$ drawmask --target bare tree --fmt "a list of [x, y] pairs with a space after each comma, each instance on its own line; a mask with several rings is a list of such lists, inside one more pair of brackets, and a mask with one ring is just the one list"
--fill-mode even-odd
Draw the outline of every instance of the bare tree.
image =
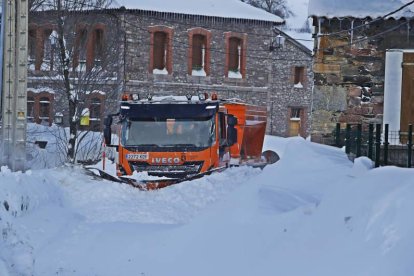
[[288, 17], [293, 15], [293, 12], [287, 7], [286, 0], [241, 0], [241, 1], [249, 4], [255, 7], [260, 8], [267, 11], [268, 12], [279, 16], [284, 19], [288, 18]]
[[[47, 24], [54, 26], [53, 30], [45, 40], [50, 40], [52, 54], [49, 54], [49, 59], [43, 59], [42, 67], [46, 67], [45, 77], [50, 77], [49, 82], [53, 84], [58, 94], [55, 106], [62, 109], [57, 111], [63, 112], [68, 119], [69, 132], [67, 142], [67, 160], [72, 163], [76, 162], [76, 155], [80, 143], [89, 132], [81, 130], [80, 122], [82, 117], [88, 110], [87, 99], [92, 91], [105, 91], [106, 99], [115, 98], [119, 87], [119, 68], [120, 64], [119, 51], [120, 41], [116, 40], [120, 33], [117, 15], [113, 13], [105, 13], [99, 12], [110, 6], [112, 0], [32, 0], [30, 4], [32, 8], [32, 18], [40, 20], [48, 18]], [[106, 28], [105, 32], [112, 32], [111, 34], [92, 28], [104, 20], [110, 27]], [[82, 56], [89, 55], [89, 51], [94, 53], [94, 58], [87, 63]], [[96, 43], [98, 39], [100, 43], [91, 44], [91, 35]], [[87, 23], [79, 27], [79, 22]], [[84, 34], [92, 34], [87, 37]]]

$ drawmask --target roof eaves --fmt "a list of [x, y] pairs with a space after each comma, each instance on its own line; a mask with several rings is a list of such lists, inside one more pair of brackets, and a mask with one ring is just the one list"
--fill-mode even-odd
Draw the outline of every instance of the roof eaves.
[[126, 11], [129, 12], [150, 13], [165, 14], [174, 16], [175, 15], [181, 15], [198, 17], [209, 18], [220, 18], [226, 20], [239, 20], [249, 22], [262, 22], [271, 23], [274, 25], [283, 25], [287, 22], [284, 20], [280, 21], [276, 21], [261, 19], [244, 18], [230, 17], [216, 16], [208, 15], [194, 14], [186, 13], [168, 12], [152, 10], [136, 9], [130, 9], [123, 7], [119, 7], [121, 8], [115, 8], [110, 10]]

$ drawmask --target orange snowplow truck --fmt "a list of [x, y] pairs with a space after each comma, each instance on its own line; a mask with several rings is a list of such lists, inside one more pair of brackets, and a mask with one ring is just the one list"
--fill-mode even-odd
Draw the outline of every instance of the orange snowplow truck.
[[[209, 99], [207, 94], [203, 94], [197, 97], [191, 96], [150, 97], [146, 99], [139, 99], [132, 95], [124, 95], [118, 114], [109, 115], [105, 120], [104, 138], [107, 146], [117, 147], [117, 176], [123, 178], [136, 172], [145, 172], [153, 178], [138, 184], [150, 189], [162, 187], [201, 176], [234, 165], [248, 165], [264, 167], [267, 163], [274, 162], [274, 155], [267, 153], [266, 158], [262, 157], [262, 149], [266, 127], [267, 113], [265, 107], [251, 105], [232, 100], [219, 100], [215, 94]], [[111, 145], [111, 128], [114, 115], [119, 118], [118, 127], [119, 142], [117, 145]]]

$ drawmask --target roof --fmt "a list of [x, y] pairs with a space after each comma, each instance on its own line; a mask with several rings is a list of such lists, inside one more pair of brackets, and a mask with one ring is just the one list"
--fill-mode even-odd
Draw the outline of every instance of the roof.
[[[357, 0], [309, 0], [309, 16], [328, 17], [326, 18], [343, 17], [364, 18], [368, 17], [375, 18], [381, 17], [400, 8], [411, 1], [407, 0], [363, 0], [365, 1]], [[414, 3], [409, 5], [403, 9], [389, 16], [390, 17], [397, 19], [404, 17], [410, 17], [414, 16]]]
[[151, 11], [175, 13], [183, 14], [198, 15], [220, 17], [225, 18], [248, 19], [252, 20], [267, 21], [277, 23], [282, 23], [285, 21], [280, 17], [242, 2], [239, 0], [165, 0], [116, 0], [115, 3], [117, 7], [123, 6], [127, 9], [134, 9]]

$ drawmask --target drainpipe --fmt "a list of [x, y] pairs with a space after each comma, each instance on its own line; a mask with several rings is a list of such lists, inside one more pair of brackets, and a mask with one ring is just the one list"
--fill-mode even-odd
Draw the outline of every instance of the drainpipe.
[[317, 21], [318, 19], [318, 31], [317, 35], [318, 41], [317, 40], [318, 46], [317, 44], [318, 50], [320, 49], [321, 35], [321, 20], [318, 16]]
[[312, 85], [311, 96], [310, 113], [309, 133], [310, 139], [312, 142], [312, 138], [313, 122], [313, 116], [314, 100], [314, 91], [315, 87], [313, 82]]

